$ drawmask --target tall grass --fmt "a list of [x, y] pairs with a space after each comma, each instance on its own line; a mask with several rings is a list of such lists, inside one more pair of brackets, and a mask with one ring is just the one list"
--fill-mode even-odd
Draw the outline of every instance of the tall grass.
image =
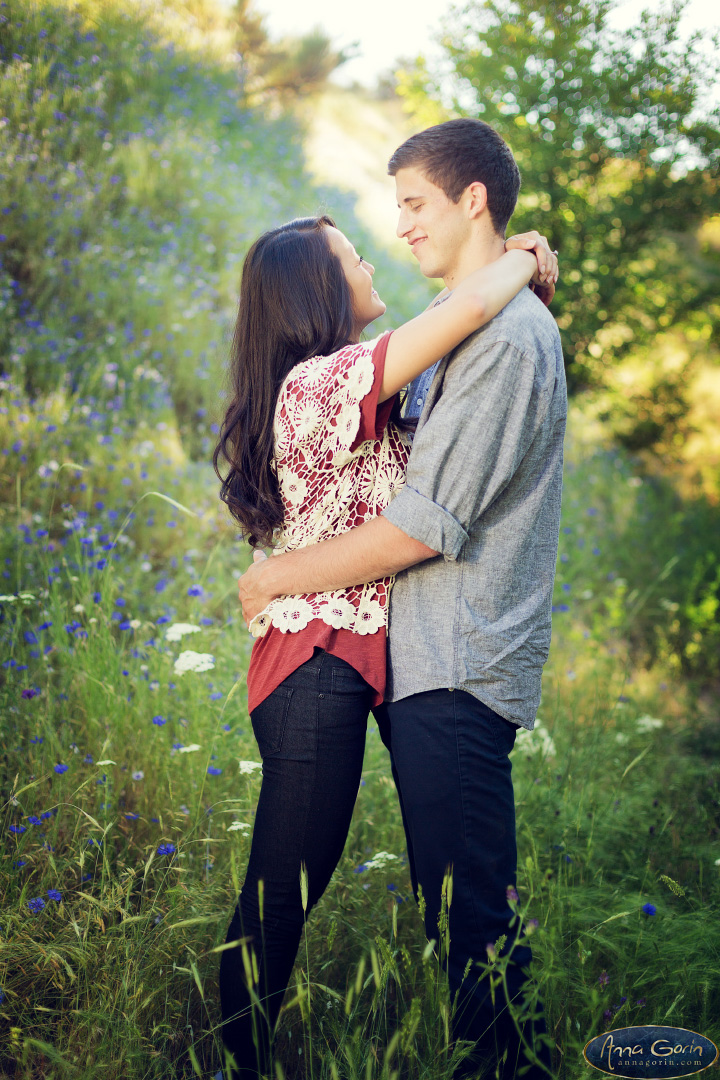
[[[75, 5], [9, 4], [2, 11], [2, 174], [2, 336], [7, 346], [0, 423], [2, 810], [0, 826], [0, 1073], [17, 1078], [207, 1076], [222, 1065], [217, 986], [219, 952], [244, 873], [261, 773], [247, 715], [244, 681], [250, 645], [237, 605], [235, 578], [249, 560], [217, 504], [217, 486], [208, 463], [241, 256], [256, 232], [281, 219], [327, 206], [356, 240], [364, 237], [347, 201], [309, 183], [293, 121], [243, 111], [231, 67], [183, 29], [181, 6], [170, 31], [145, 8], [87, 2]], [[630, 458], [602, 445], [576, 407], [570, 436], [551, 655], [536, 732], [519, 735], [514, 760], [520, 854], [517, 885], [525, 920], [537, 919], [531, 938], [559, 1076], [584, 1075], [581, 1047], [597, 1031], [631, 1022], [682, 1024], [718, 1039], [718, 758], [714, 706], [690, 677], [708, 679], [713, 647], [712, 507], [680, 503], [670, 484], [640, 476]], [[277, 1039], [277, 1076], [445, 1079], [464, 1050], [450, 1039], [452, 1003], [411, 894], [396, 796], [375, 724], [371, 720], [362, 782], [346, 852], [325, 897], [312, 914]], [[422, 281], [381, 255], [377, 279], [396, 319], [422, 307], [426, 294]], [[488, 979], [502, 975], [492, 957], [483, 956], [475, 974]]]

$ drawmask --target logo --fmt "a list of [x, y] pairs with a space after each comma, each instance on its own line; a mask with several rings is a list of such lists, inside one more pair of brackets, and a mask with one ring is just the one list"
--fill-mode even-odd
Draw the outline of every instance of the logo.
[[706, 1037], [688, 1029], [651, 1025], [620, 1028], [597, 1036], [587, 1043], [583, 1053], [586, 1061], [595, 1068], [611, 1076], [644, 1080], [660, 1080], [664, 1078], [678, 1078], [702, 1072], [717, 1061], [719, 1054], [717, 1046]]

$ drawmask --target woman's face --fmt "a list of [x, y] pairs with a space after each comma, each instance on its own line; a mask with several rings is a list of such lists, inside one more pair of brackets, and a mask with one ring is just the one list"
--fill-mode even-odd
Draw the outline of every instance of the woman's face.
[[374, 266], [357, 254], [354, 247], [341, 231], [334, 227], [324, 226], [331, 249], [340, 261], [352, 295], [353, 311], [355, 316], [357, 338], [366, 326], [385, 313], [386, 306], [373, 287]]

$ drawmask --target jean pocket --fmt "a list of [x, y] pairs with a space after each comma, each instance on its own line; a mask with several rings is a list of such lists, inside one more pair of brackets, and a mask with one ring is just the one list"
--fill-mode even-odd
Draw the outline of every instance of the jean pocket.
[[368, 685], [362, 675], [356, 670], [349, 665], [341, 667], [333, 667], [331, 671], [331, 693], [334, 695], [355, 695], [363, 693], [368, 690]]
[[496, 748], [499, 759], [506, 759], [513, 749], [515, 744], [517, 733], [519, 729], [517, 725], [494, 713], [491, 722], [493, 735]]
[[279, 686], [253, 710], [250, 717], [253, 730], [260, 753], [262, 759], [278, 753], [282, 746], [290, 703], [293, 693], [293, 688]]

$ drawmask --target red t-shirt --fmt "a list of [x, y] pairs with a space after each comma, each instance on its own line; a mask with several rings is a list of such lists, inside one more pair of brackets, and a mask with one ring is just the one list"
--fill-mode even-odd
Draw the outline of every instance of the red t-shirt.
[[[328, 519], [316, 538], [323, 539], [377, 515], [390, 500], [392, 493], [403, 481], [410, 447], [393, 427], [385, 431], [395, 398], [379, 403], [389, 332], [375, 342], [349, 346], [328, 358], [315, 358], [295, 367], [282, 387], [276, 411], [276, 454], [293, 445], [292, 471], [277, 469], [285, 510], [284, 533], [301, 535], [304, 522], [317, 519], [317, 506], [331, 496], [334, 485], [344, 485], [341, 525]], [[302, 629], [288, 632], [287, 617], [282, 628], [266, 617], [262, 635], [254, 643], [248, 674], [248, 706], [250, 712], [312, 655], [316, 646], [344, 660], [358, 671], [375, 692], [371, 705], [382, 703], [386, 678], [386, 624], [371, 632], [355, 631], [347, 626], [336, 627], [315, 614]], [[392, 481], [375, 484], [370, 498], [368, 476], [390, 457]], [[325, 433], [358, 424], [351, 441], [335, 444], [332, 436], [323, 443]], [[356, 588], [341, 591], [344, 609], [357, 611], [362, 592]], [[376, 584], [374, 604], [385, 608], [392, 579], [384, 579]], [[357, 382], [356, 412], [353, 418], [353, 399], [348, 404], [346, 384]], [[305, 594], [300, 603], [313, 605], [323, 601], [315, 594]], [[305, 365], [313, 365], [309, 378], [292, 378]], [[293, 439], [294, 431], [312, 430], [312, 437], [304, 443], [301, 435]], [[363, 443], [367, 444], [362, 455], [354, 454]], [[311, 413], [316, 395], [319, 413]], [[372, 373], [367, 371], [368, 359], [372, 358]], [[292, 482], [290, 498], [285, 493]], [[317, 430], [320, 419], [325, 428]], [[283, 432], [278, 438], [278, 422]]]

